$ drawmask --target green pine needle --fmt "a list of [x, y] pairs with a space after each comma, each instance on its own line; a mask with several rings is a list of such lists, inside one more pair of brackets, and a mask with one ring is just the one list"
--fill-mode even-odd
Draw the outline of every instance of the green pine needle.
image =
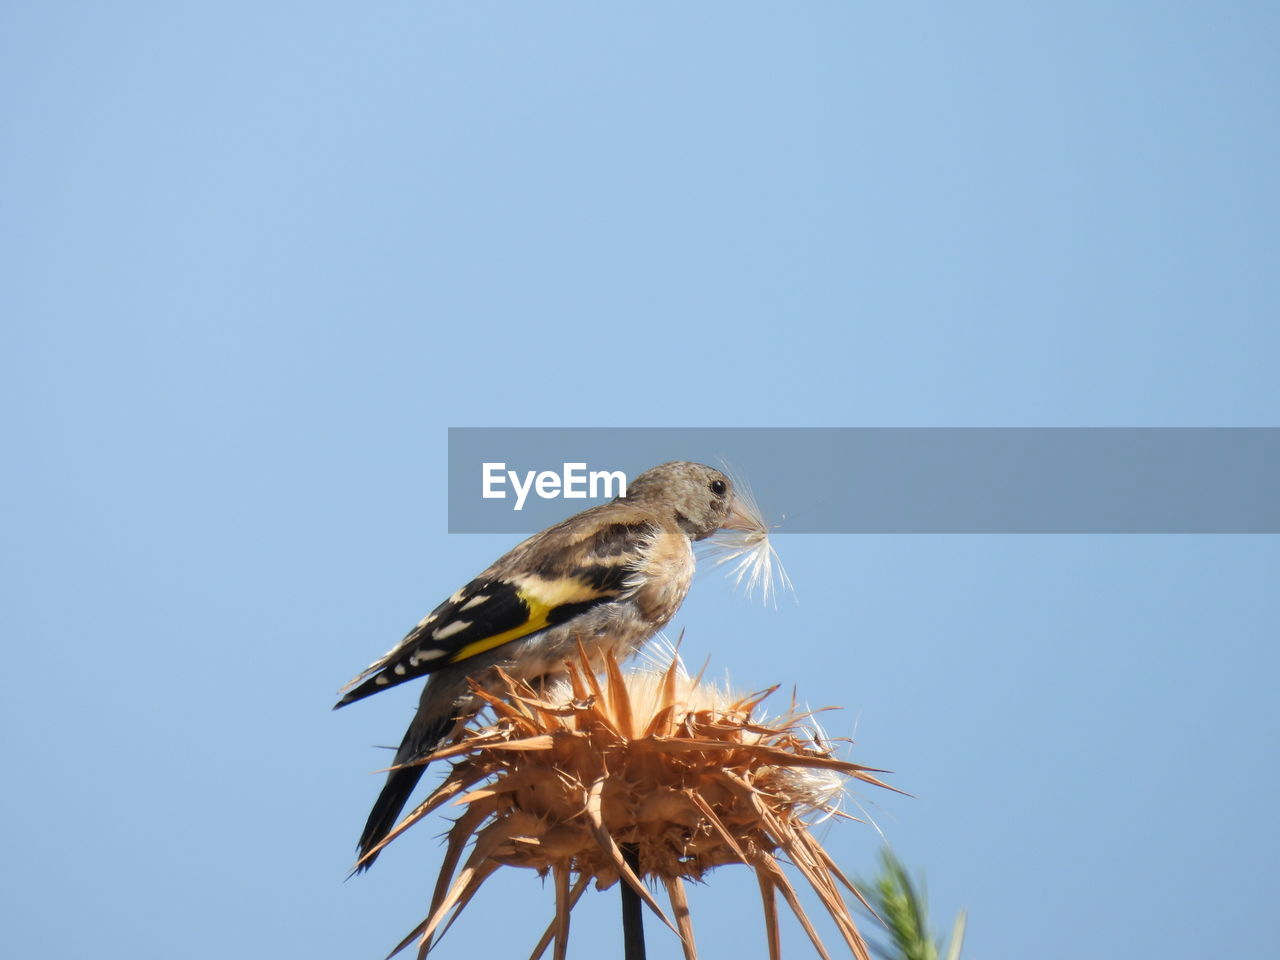
[[923, 889], [918, 889], [902, 864], [887, 847], [882, 854], [882, 872], [874, 882], [861, 885], [870, 903], [883, 922], [890, 943], [872, 943], [871, 947], [882, 960], [947, 960], [959, 960], [966, 926], [966, 913], [960, 910], [953, 925], [947, 945], [933, 937], [928, 921], [927, 902]]

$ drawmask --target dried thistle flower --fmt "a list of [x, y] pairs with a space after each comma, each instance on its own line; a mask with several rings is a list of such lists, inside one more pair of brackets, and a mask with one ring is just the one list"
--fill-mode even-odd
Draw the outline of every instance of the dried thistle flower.
[[[389, 835], [385, 843], [451, 800], [463, 809], [447, 834], [446, 849], [428, 915], [392, 952], [397, 954], [416, 940], [421, 959], [500, 866], [523, 866], [554, 878], [555, 916], [532, 955], [536, 960], [554, 940], [556, 960], [565, 958], [570, 911], [592, 880], [602, 890], [622, 879], [681, 940], [686, 960], [697, 960], [684, 880], [699, 880], [713, 867], [740, 862], [754, 869], [761, 892], [770, 959], [781, 956], [777, 896], [780, 892], [823, 958], [828, 954], [780, 863], [785, 857], [811, 885], [855, 957], [870, 958], [838, 886], [867, 903], [807, 828], [814, 815], [837, 813], [846, 777], [887, 788], [874, 774], [882, 771], [838, 760], [805, 723], [810, 715], [794, 708], [772, 720], [755, 718], [756, 708], [773, 690], [741, 698], [686, 674], [675, 655], [664, 671], [638, 670], [624, 676], [615, 660], [606, 659], [603, 684], [583, 651], [578, 662], [569, 664], [569, 680], [542, 691], [505, 676], [503, 698], [477, 690], [494, 712], [493, 724], [465, 731], [459, 744], [437, 751], [431, 759], [454, 758], [446, 780]], [[676, 918], [672, 923], [640, 878], [660, 881]], [[622, 848], [630, 850], [640, 876], [623, 857]]]

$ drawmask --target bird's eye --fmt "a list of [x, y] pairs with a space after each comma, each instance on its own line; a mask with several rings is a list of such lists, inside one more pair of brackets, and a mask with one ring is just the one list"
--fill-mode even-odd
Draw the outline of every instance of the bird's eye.
[[717, 479], [710, 482], [710, 489], [718, 498], [725, 494], [727, 487], [725, 481]]

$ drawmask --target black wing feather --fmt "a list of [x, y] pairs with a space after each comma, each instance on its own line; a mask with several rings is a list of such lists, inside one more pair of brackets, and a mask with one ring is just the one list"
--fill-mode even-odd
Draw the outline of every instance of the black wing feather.
[[[376, 672], [361, 684], [345, 694], [335, 707], [341, 707], [396, 685], [425, 675], [449, 663], [448, 652], [474, 641], [516, 628], [528, 620], [529, 608], [519, 596], [517, 585], [506, 581], [478, 579], [470, 582], [460, 592], [438, 607], [406, 636], [390, 655], [372, 668]], [[449, 632], [450, 625], [467, 622], [466, 628]], [[464, 610], [480, 596], [486, 599]], [[433, 638], [439, 631], [447, 635], [439, 640]], [[422, 656], [440, 651], [436, 656]]]

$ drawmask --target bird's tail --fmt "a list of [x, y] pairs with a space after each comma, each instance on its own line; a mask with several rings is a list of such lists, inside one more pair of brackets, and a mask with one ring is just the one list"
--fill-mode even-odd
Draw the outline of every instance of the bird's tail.
[[[397, 766], [389, 771], [387, 780], [373, 806], [359, 840], [359, 861], [353, 873], [360, 873], [370, 868], [377, 858], [378, 853], [369, 854], [394, 828], [403, 809], [426, 768], [426, 763], [410, 766]], [[415, 729], [416, 724], [411, 725], [396, 756], [396, 764], [406, 763], [427, 754], [437, 746], [455, 722], [451, 717], [443, 717], [423, 729]]]

